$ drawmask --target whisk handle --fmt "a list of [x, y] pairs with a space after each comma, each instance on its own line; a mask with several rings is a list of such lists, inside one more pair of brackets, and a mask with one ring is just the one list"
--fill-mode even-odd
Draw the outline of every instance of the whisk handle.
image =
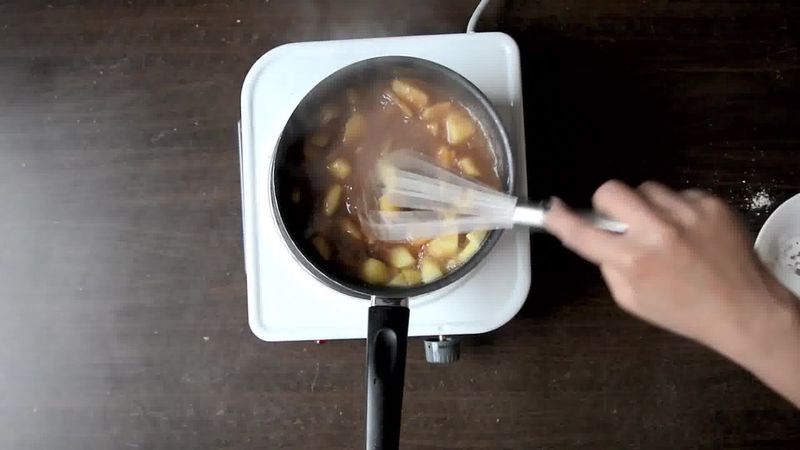
[[[513, 215], [513, 223], [516, 225], [521, 225], [543, 230], [547, 213], [550, 206], [544, 203], [532, 204], [517, 203]], [[618, 221], [613, 220], [593, 210], [580, 210], [576, 212], [595, 227], [599, 229], [620, 234], [628, 230], [628, 225]]]
[[546, 206], [542, 203], [536, 204], [526, 204], [518, 202], [514, 209], [512, 219], [514, 225], [521, 225], [533, 228], [544, 228], [545, 219], [547, 210]]

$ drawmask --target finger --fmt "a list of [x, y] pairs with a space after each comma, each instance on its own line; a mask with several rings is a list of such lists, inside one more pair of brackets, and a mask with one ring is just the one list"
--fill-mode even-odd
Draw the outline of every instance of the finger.
[[640, 194], [624, 183], [616, 180], [612, 180], [605, 183], [597, 189], [592, 199], [595, 209], [604, 213], [615, 219], [628, 224], [635, 233], [635, 228], [645, 228], [660, 221], [659, 215]]
[[627, 278], [619, 270], [607, 265], [599, 267], [606, 281], [610, 292], [618, 305], [627, 311], [632, 312], [634, 308], [632, 302], [635, 297], [634, 292], [630, 285]]
[[710, 196], [710, 194], [705, 191], [698, 189], [689, 189], [681, 192], [681, 196], [690, 201], [693, 202]]
[[652, 205], [660, 211], [662, 215], [672, 219], [679, 224], [691, 224], [696, 220], [697, 214], [696, 210], [690, 202], [684, 197], [660, 183], [653, 181], [647, 181], [639, 186], [638, 190], [645, 199]]
[[624, 254], [625, 242], [622, 237], [593, 227], [590, 223], [578, 216], [558, 199], [553, 199], [550, 209], [546, 216], [545, 226], [548, 231], [561, 240], [564, 245], [584, 258], [596, 264], [601, 264], [607, 262], [616, 263], [620, 255]]

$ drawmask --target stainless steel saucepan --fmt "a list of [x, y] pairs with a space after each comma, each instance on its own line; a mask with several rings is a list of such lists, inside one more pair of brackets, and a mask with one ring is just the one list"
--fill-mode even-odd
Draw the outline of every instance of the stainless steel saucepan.
[[311, 203], [294, 204], [291, 200], [292, 186], [299, 175], [299, 160], [304, 139], [313, 132], [320, 106], [332, 93], [341, 91], [342, 87], [369, 85], [380, 80], [390, 80], [397, 77], [417, 79], [448, 92], [468, 109], [484, 130], [490, 149], [494, 152], [504, 192], [512, 193], [514, 186], [514, 159], [506, 133], [496, 112], [484, 94], [463, 76], [441, 65], [422, 59], [400, 56], [388, 56], [364, 60], [345, 67], [324, 79], [305, 96], [288, 121], [279, 140], [271, 167], [272, 201], [276, 211], [276, 221], [285, 242], [298, 263], [322, 283], [342, 293], [371, 302], [368, 314], [366, 385], [367, 390], [366, 445], [367, 449], [396, 449], [399, 443], [409, 312], [408, 299], [444, 288], [470, 273], [492, 249], [503, 232], [499, 230], [490, 232], [482, 247], [468, 262], [432, 283], [402, 288], [373, 286], [346, 275], [321, 258], [304, 234], [313, 207]]

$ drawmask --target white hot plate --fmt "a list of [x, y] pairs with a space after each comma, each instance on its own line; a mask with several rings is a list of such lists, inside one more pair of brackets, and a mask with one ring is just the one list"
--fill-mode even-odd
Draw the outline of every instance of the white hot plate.
[[[527, 189], [519, 51], [514, 41], [502, 32], [460, 34], [297, 43], [280, 46], [268, 52], [253, 65], [244, 82], [241, 99], [240, 152], [243, 227], [249, 322], [252, 331], [262, 340], [279, 341], [363, 338], [366, 334], [368, 301], [352, 298], [331, 289], [318, 282], [295, 261], [284, 244], [275, 223], [270, 198], [269, 167], [276, 143], [289, 116], [308, 91], [328, 75], [349, 64], [372, 57], [391, 55], [405, 55], [431, 60], [457, 71], [479, 87], [492, 101], [503, 121], [516, 154], [518, 196], [524, 197]], [[530, 251], [528, 230], [513, 230], [505, 233], [493, 250], [477, 269], [453, 285], [436, 292], [409, 300], [411, 309], [409, 335], [415, 336], [476, 334], [491, 331], [503, 325], [517, 313], [525, 301], [530, 287]]]

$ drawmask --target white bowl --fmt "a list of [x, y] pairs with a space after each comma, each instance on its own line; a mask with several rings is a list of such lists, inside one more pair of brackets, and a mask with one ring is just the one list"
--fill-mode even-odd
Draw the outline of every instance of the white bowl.
[[755, 243], [755, 249], [761, 259], [770, 269], [779, 281], [796, 295], [800, 297], [800, 194], [797, 194], [779, 206], [768, 218], [760, 230]]

